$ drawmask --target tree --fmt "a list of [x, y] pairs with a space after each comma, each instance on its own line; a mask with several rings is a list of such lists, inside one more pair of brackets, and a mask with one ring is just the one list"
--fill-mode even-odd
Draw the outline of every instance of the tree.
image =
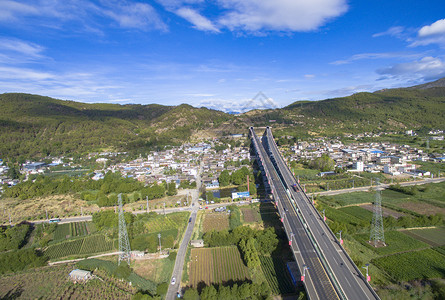
[[228, 170], [223, 170], [225, 171], [222, 171], [219, 177], [219, 182], [220, 186], [226, 186], [230, 184], [230, 175]]
[[10, 164], [7, 173], [7, 177], [11, 178], [12, 179], [19, 179], [20, 175], [20, 173], [17, 166], [12, 164]]
[[318, 157], [310, 162], [309, 165], [311, 168], [321, 170], [319, 171], [325, 172], [334, 170], [335, 165], [335, 161], [334, 160], [330, 158], [328, 154], [324, 154], [320, 157]]
[[190, 288], [186, 290], [183, 296], [183, 299], [186, 300], [199, 300], [199, 295], [197, 290], [192, 288]]

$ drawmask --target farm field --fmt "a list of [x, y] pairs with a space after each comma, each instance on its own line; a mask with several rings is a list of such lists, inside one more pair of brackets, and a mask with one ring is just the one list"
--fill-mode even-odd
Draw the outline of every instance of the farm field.
[[401, 232], [397, 231], [386, 231], [385, 234], [385, 241], [387, 245], [386, 247], [376, 248], [368, 243], [369, 238], [369, 234], [361, 234], [353, 236], [360, 242], [368, 248], [372, 249], [375, 252], [380, 255], [388, 255], [400, 252], [406, 251], [410, 251], [429, 247], [429, 245], [425, 243], [406, 235]]
[[434, 247], [438, 246], [442, 246], [445, 245], [445, 228], [443, 227], [439, 227], [437, 228], [414, 229], [406, 230], [402, 230], [401, 232], [421, 241], [422, 241]]
[[110, 251], [114, 249], [114, 241], [109, 239], [102, 235], [92, 235], [87, 237], [69, 241], [64, 242], [48, 246], [44, 253], [52, 260], [69, 256], [90, 254]]
[[165, 216], [160, 214], [158, 215], [149, 217], [148, 220], [144, 220], [144, 225], [148, 231], [145, 232], [157, 232], [164, 231], [172, 229], [178, 229], [183, 228], [186, 226], [189, 216], [189, 212], [178, 212], [176, 213], [172, 213]]
[[403, 202], [396, 205], [402, 208], [419, 214], [426, 215], [434, 215], [438, 213], [445, 214], [445, 208], [439, 207], [425, 202], [421, 203], [421, 202], [410, 201], [408, 202]]
[[256, 208], [252, 208], [246, 207], [245, 208], [241, 208], [242, 213], [244, 222], [249, 223], [259, 222], [261, 221], [260, 216], [257, 209]]
[[203, 228], [203, 233], [208, 232], [212, 230], [220, 231], [221, 230], [228, 229], [229, 227], [229, 215], [225, 213], [207, 213], [204, 215]]
[[237, 247], [233, 246], [226, 247], [206, 248], [195, 248], [191, 250], [189, 285], [196, 288], [200, 282], [204, 282], [208, 287], [212, 284], [220, 284], [231, 281], [243, 281], [249, 278], [248, 268], [244, 265]]
[[91, 222], [76, 222], [72, 223], [58, 224], [56, 229], [54, 233], [54, 240], [57, 241], [70, 238], [72, 237], [83, 236], [87, 235], [95, 231], [94, 228], [94, 224]]
[[146, 279], [154, 282], [157, 284], [164, 282], [168, 282], [172, 273], [174, 265], [174, 261], [173, 261], [168, 258], [161, 258], [159, 259], [153, 259], [135, 260], [132, 263], [132, 267], [135, 272], [140, 275]]
[[426, 249], [420, 251], [403, 253], [377, 258], [372, 261], [376, 266], [384, 270], [393, 278], [398, 281], [406, 281], [425, 278], [443, 278], [445, 275], [445, 256], [438, 252], [431, 249]]
[[267, 256], [260, 256], [261, 266], [263, 272], [271, 289], [273, 294], [278, 295], [284, 295], [292, 293], [295, 291], [294, 287], [284, 263], [280, 258]]
[[350, 215], [361, 219], [368, 222], [371, 222], [372, 218], [372, 211], [367, 210], [363, 208], [360, 206], [350, 206], [341, 208], [337, 209], [339, 210], [346, 213]]
[[2, 276], [0, 278], [0, 299], [131, 299], [132, 293], [128, 290], [121, 289], [113, 283], [106, 280], [103, 282], [97, 279], [89, 281], [84, 284], [75, 284], [70, 281], [68, 275], [73, 269], [73, 265], [60, 265], [62, 266], [45, 267], [26, 271], [21, 273]]
[[[391, 216], [397, 219], [401, 217], [406, 215], [406, 214], [384, 207], [382, 207], [382, 216], [385, 217]], [[363, 204], [365, 205], [360, 205], [361, 208], [368, 210], [368, 211], [373, 212], [373, 205], [371, 204]]]

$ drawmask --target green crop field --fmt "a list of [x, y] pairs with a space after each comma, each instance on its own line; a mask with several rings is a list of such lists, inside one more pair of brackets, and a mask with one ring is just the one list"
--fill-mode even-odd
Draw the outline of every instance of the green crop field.
[[445, 275], [445, 256], [431, 249], [426, 249], [424, 250], [397, 254], [374, 259], [372, 262], [378, 267], [384, 270], [393, 278], [398, 281], [405, 281], [428, 278], [443, 278]]
[[348, 214], [361, 219], [365, 221], [370, 223], [372, 221], [372, 217], [373, 213], [370, 211], [363, 208], [359, 206], [351, 206], [337, 209], [344, 212]]
[[326, 207], [325, 210], [325, 214], [327, 218], [327, 219], [341, 223], [347, 223], [353, 225], [357, 225], [363, 227], [364, 227], [370, 224], [368, 221], [365, 221], [359, 218], [345, 212], [339, 209], [335, 209], [330, 207]]
[[63, 240], [70, 237], [71, 235], [70, 228], [70, 224], [72, 223], [67, 223], [63, 224], [58, 224], [55, 231], [54, 232], [54, 240], [56, 241]]
[[436, 228], [414, 229], [401, 231], [404, 233], [414, 238], [429, 244], [429, 245], [434, 246], [440, 246], [445, 245], [445, 228], [443, 227], [438, 227], [440, 228]]
[[284, 263], [280, 258], [267, 256], [260, 256], [261, 267], [273, 294], [278, 295], [283, 295], [293, 293], [295, 290], [287, 269]]
[[244, 265], [237, 247], [233, 246], [226, 247], [206, 248], [196, 248], [191, 250], [189, 286], [197, 287], [200, 282], [204, 282], [208, 285], [215, 284], [222, 284], [231, 281], [243, 281], [249, 278], [248, 268]]
[[51, 259], [63, 258], [69, 256], [78, 255], [91, 254], [110, 251], [114, 249], [114, 241], [108, 239], [102, 235], [94, 235], [92, 236], [88, 236], [84, 238], [73, 240], [51, 245], [45, 250], [45, 254]]
[[375, 252], [380, 255], [388, 255], [400, 252], [413, 250], [430, 247], [429, 245], [404, 234], [398, 231], [386, 231], [385, 234], [385, 241], [388, 246], [384, 247], [376, 248], [368, 243], [370, 236], [369, 234], [361, 234], [353, 236], [360, 242], [368, 248], [372, 249]]

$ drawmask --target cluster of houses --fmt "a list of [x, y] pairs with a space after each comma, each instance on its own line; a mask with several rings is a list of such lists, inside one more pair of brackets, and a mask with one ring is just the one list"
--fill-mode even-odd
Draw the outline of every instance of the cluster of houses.
[[320, 157], [324, 154], [328, 154], [335, 162], [337, 167], [345, 169], [351, 172], [363, 172], [363, 171], [375, 173], [381, 172], [392, 175], [408, 174], [414, 176], [428, 176], [432, 174], [416, 169], [415, 161], [422, 161], [445, 162], [445, 154], [441, 153], [437, 154], [428, 154], [417, 148], [406, 145], [400, 145], [383, 142], [356, 143], [345, 146], [341, 141], [328, 141], [322, 138], [314, 142], [301, 142], [291, 147], [291, 160], [297, 160], [302, 159], [311, 160]]

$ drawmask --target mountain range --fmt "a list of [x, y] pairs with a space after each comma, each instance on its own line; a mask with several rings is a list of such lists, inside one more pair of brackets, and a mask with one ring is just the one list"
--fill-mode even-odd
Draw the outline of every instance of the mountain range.
[[373, 93], [358, 93], [350, 96], [316, 101], [298, 101], [280, 109], [253, 110], [242, 114], [233, 115], [216, 110], [195, 107], [185, 104], [177, 106], [166, 106], [154, 104], [145, 105], [91, 104], [62, 100], [36, 95], [17, 93], [0, 94], [0, 158], [22, 158], [43, 157], [48, 155], [79, 154], [95, 151], [118, 150], [139, 153], [169, 145], [177, 145], [184, 142], [223, 136], [235, 133], [246, 133], [249, 126], [274, 126], [275, 135], [314, 136], [320, 135], [337, 136], [352, 133], [376, 131], [399, 131], [407, 129], [445, 129], [445, 77], [434, 82], [406, 88], [380, 90]]

